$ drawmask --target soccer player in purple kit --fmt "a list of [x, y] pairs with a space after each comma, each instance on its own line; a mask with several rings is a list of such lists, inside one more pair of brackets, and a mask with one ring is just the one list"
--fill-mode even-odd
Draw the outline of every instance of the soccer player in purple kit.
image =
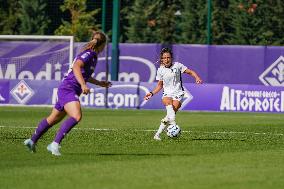
[[82, 116], [81, 107], [79, 99], [80, 94], [88, 94], [90, 90], [86, 83], [87, 82], [104, 87], [110, 87], [112, 83], [105, 81], [99, 81], [91, 77], [94, 71], [97, 61], [99, 53], [103, 51], [106, 43], [106, 37], [104, 33], [98, 31], [93, 34], [92, 40], [85, 45], [80, 53], [76, 57], [74, 61], [72, 66], [68, 72], [67, 76], [64, 77], [58, 89], [58, 93], [57, 94], [58, 98], [56, 103], [52, 111], [48, 117], [43, 119], [39, 124], [31, 138], [24, 141], [24, 145], [32, 152], [35, 152], [35, 146], [40, 137], [50, 128], [59, 122], [67, 115], [69, 116], [61, 125], [59, 130], [57, 132], [53, 142], [47, 146], [47, 150], [56, 156], [60, 156], [61, 154], [59, 150], [61, 141], [70, 130], [76, 125], [80, 122]]

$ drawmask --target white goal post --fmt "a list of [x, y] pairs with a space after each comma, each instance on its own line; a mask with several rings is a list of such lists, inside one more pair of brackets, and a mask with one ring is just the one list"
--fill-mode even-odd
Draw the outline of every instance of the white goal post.
[[18, 40], [16, 39], [21, 40], [29, 39], [36, 40], [46, 39], [55, 40], [69, 40], [69, 64], [71, 65], [72, 62], [74, 57], [74, 36], [61, 36], [43, 35], [0, 35], [0, 40], [3, 39]]

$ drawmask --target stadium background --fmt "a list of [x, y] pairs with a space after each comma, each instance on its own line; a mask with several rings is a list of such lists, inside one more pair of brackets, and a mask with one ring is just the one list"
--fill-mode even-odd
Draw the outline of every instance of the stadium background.
[[[50, 107], [56, 98], [56, 88], [60, 80], [68, 68], [68, 42], [55, 46], [58, 42], [30, 40], [24, 41], [0, 39], [0, 177], [1, 189], [20, 188], [111, 188], [115, 189], [134, 188], [140, 189], [161, 188], [231, 189], [235, 188], [252, 189], [283, 188], [284, 152], [284, 131], [283, 126], [284, 94], [283, 89], [284, 81], [283, 18], [284, 4], [282, 0], [237, 0], [187, 0], [159, 0], [155, 1], [141, 0], [120, 1], [119, 49], [120, 53], [120, 81], [113, 81], [114, 85], [108, 92], [92, 86], [91, 95], [81, 97], [83, 115], [83, 119], [68, 135], [62, 143], [62, 157], [56, 159], [46, 151], [46, 147], [53, 139], [59, 124], [50, 129], [37, 144], [37, 153], [29, 154], [24, 147], [23, 141], [31, 135], [39, 121], [50, 113]], [[88, 40], [92, 29], [102, 29], [102, 1], [68, 0], [63, 1], [31, 0], [0, 0], [0, 34], [5, 35], [75, 35], [75, 54], [84, 41]], [[160, 95], [155, 95], [153, 100], [144, 104], [143, 94], [154, 87], [153, 76], [158, 65], [154, 64], [158, 59], [160, 49], [165, 46], [172, 46], [177, 60], [197, 70], [206, 82], [202, 85], [195, 85], [193, 80], [186, 80], [185, 86], [189, 93], [183, 111], [177, 112], [177, 121], [182, 129], [182, 135], [176, 140], [168, 139], [164, 133], [161, 141], [154, 141], [153, 136], [165, 112], [160, 101]], [[107, 0], [106, 30], [110, 40], [109, 57], [112, 53], [112, 42], [113, 3], [119, 2]], [[64, 2], [77, 8], [86, 6], [86, 10], [79, 10], [81, 17], [74, 17], [73, 24], [69, 24], [71, 13], [67, 10], [63, 12], [59, 9]], [[106, 65], [105, 51], [100, 58], [95, 77], [105, 79]], [[211, 5], [211, 18], [207, 15], [209, 1]], [[39, 45], [29, 46], [31, 42]]]
[[[282, 34], [283, 28], [284, 2], [280, 0], [271, 1], [261, 0], [249, 0], [245, 1], [241, 0], [236, 1], [230, 0], [183, 1], [181, 0], [158, 0], [154, 3], [150, 3], [146, 0], [133, 1], [125, 0], [120, 1], [120, 42], [152, 43], [197, 44], [206, 44], [207, 41], [208, 11], [210, 11], [211, 35], [212, 37], [211, 44], [224, 45], [282, 45], [284, 40]], [[0, 34], [28, 34], [53, 35], [60, 32], [56, 30], [63, 24], [62, 20], [69, 22], [73, 20], [73, 34], [75, 34], [79, 28], [81, 33], [91, 28], [102, 28], [102, 21], [103, 2], [106, 2], [105, 17], [105, 30], [111, 39], [113, 3], [117, 1], [105, 0], [101, 1], [83, 0], [75, 1], [69, 0], [64, 4], [63, 0], [56, 1], [54, 0], [19, 0], [15, 1], [9, 0], [2, 0], [0, 8]], [[77, 35], [79, 41], [86, 41], [90, 38]], [[77, 15], [71, 18], [71, 12]], [[212, 9], [207, 9], [210, 2]], [[70, 33], [64, 31], [65, 35]], [[81, 22], [76, 22], [79, 18]], [[60, 8], [64, 5], [65, 9]], [[68, 28], [67, 22], [65, 27]]]
[[[175, 61], [181, 62], [201, 75], [205, 84], [205, 88], [198, 86], [190, 86], [192, 93], [187, 89], [189, 106], [185, 110], [227, 111], [283, 112], [284, 93], [282, 89], [284, 85], [284, 66], [283, 49], [282, 45], [283, 41], [282, 29], [283, 25], [281, 1], [277, 1], [276, 6], [270, 8], [270, 1], [206, 1], [181, 1], [177, 0], [157, 1], [152, 4], [147, 4], [147, 1], [66, 1], [37, 1], [32, 3], [24, 0], [20, 1], [6, 1], [3, 5], [3, 14], [9, 17], [1, 22], [1, 32], [6, 34], [73, 35], [76, 42], [74, 51], [75, 55], [83, 43], [79, 43], [88, 40], [93, 30], [102, 29], [109, 35], [108, 51], [103, 53], [98, 64], [96, 75], [97, 79], [107, 79], [115, 81], [134, 82], [132, 87], [138, 90], [128, 95], [134, 95], [132, 101], [127, 103], [123, 97], [116, 100], [119, 105], [113, 108], [123, 107], [153, 109], [163, 108], [155, 103], [143, 102], [143, 94], [153, 88], [155, 84], [155, 73], [158, 66], [159, 52], [161, 48], [167, 46], [172, 48], [175, 56]], [[27, 41], [17, 43], [2, 41], [0, 78], [8, 80], [12, 79], [45, 80], [60, 80], [67, 71], [69, 65], [67, 44], [60, 49], [67, 52], [64, 56], [55, 43], [39, 42], [37, 46], [33, 43], [29, 46]], [[9, 86], [8, 88], [2, 87], [1, 104], [14, 104], [39, 105], [43, 101], [46, 106], [54, 104], [52, 97], [42, 100], [40, 89], [36, 94], [31, 90], [13, 90], [23, 83], [9, 84], [3, 81], [3, 86]], [[206, 93], [214, 88], [209, 104], [202, 98], [202, 94]], [[117, 84], [116, 88], [123, 87], [122, 91], [117, 91], [116, 95], [128, 90], [128, 86]], [[111, 107], [107, 105], [110, 94], [106, 90], [104, 98], [105, 103], [104, 107]], [[184, 83], [195, 83], [190, 78], [183, 76]], [[51, 85], [49, 91], [54, 91], [56, 85]], [[276, 88], [254, 86], [254, 85], [272, 86]], [[29, 89], [29, 85], [24, 83], [24, 89]], [[153, 83], [150, 87], [142, 82]], [[11, 9], [18, 14], [11, 14]], [[230, 98], [226, 98], [226, 94], [230, 94]], [[193, 95], [195, 88], [198, 92]], [[88, 97], [94, 99], [95, 102], [97, 97]], [[11, 18], [15, 22], [8, 22]], [[226, 91], [231, 83], [230, 90]], [[141, 91], [141, 86], [146, 87]], [[108, 72], [111, 76], [105, 76]], [[89, 104], [88, 107], [96, 107]], [[223, 102], [229, 104], [224, 106]], [[43, 76], [38, 78], [38, 74]]]

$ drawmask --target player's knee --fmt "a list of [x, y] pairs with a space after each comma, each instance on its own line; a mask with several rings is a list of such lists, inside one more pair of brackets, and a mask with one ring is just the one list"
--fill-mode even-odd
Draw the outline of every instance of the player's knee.
[[51, 117], [50, 116], [46, 118], [46, 120], [49, 126], [52, 126], [59, 122], [61, 120], [55, 119], [57, 118]]
[[82, 118], [82, 115], [78, 114], [79, 115], [71, 116], [78, 122], [80, 122]]

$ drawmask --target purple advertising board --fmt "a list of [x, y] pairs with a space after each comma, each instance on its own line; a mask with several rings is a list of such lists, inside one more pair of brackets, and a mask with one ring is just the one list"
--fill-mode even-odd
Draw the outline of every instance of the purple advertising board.
[[[199, 85], [188, 83], [184, 84], [185, 96], [183, 103], [180, 110], [202, 111], [241, 112], [263, 112], [284, 113], [284, 87], [273, 87], [257, 85], [219, 84], [205, 84]], [[89, 85], [90, 89], [90, 94], [80, 96], [80, 100], [83, 107], [97, 108], [128, 109], [165, 109], [161, 102], [162, 92], [158, 93], [149, 100], [148, 101], [144, 100], [144, 96], [155, 87], [157, 83], [141, 82], [113, 82], [112, 87], [107, 90], [103, 88], [92, 85]], [[17, 105], [53, 105], [56, 103], [57, 95], [57, 88], [59, 84], [59, 81], [46, 81], [24, 80], [0, 80], [0, 104]]]
[[[250, 46], [228, 45], [221, 46], [211, 45], [193, 45], [185, 44], [183, 45], [172, 45], [174, 56], [174, 60], [182, 63], [199, 74], [205, 83], [212, 84], [239, 84], [260, 85], [284, 87], [284, 47], [264, 46]], [[69, 54], [68, 43], [63, 44], [50, 42], [49, 43], [31, 42], [2, 42], [0, 44], [0, 79], [49, 80], [53, 80], [60, 81], [69, 68]], [[139, 44], [119, 43], [120, 52], [119, 61], [120, 59], [119, 72], [119, 81], [128, 82], [155, 82], [156, 71], [159, 65], [159, 61], [160, 51], [163, 46], [160, 44]], [[100, 55], [95, 76], [97, 80], [105, 79], [107, 67], [111, 68], [111, 43], [109, 46], [108, 67], [106, 64], [105, 51]], [[76, 43], [74, 53], [78, 53], [84, 43]], [[187, 76], [183, 76], [184, 83], [194, 83], [193, 79]]]

